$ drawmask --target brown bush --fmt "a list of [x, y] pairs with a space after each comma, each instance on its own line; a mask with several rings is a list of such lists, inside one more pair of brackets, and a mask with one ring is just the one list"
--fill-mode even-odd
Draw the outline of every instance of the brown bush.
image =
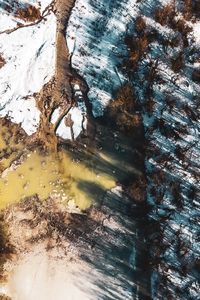
[[175, 15], [175, 10], [173, 5], [171, 4], [170, 4], [166, 6], [165, 7], [156, 9], [155, 14], [155, 20], [162, 25], [165, 26], [169, 24], [170, 19], [174, 17]]
[[134, 129], [139, 129], [140, 125], [142, 124], [142, 120], [140, 116], [137, 114], [130, 114], [126, 112], [122, 113], [119, 113], [116, 117], [116, 124], [119, 131], [126, 133], [132, 133], [136, 130]]
[[193, 15], [197, 18], [200, 18], [200, 1], [198, 0], [193, 0], [192, 3], [192, 11]]
[[184, 66], [184, 59], [183, 52], [180, 52], [176, 57], [171, 59], [171, 67], [172, 69], [175, 73], [180, 72], [181, 68], [182, 70]]
[[144, 52], [149, 44], [148, 35], [146, 32], [145, 34], [139, 37], [134, 38], [134, 37], [127, 36], [125, 39], [125, 43], [129, 49], [129, 64], [130, 66], [131, 62], [135, 64], [136, 63], [137, 63], [140, 58], [141, 58], [144, 53]]
[[23, 8], [18, 8], [16, 12], [16, 16], [21, 19], [27, 22], [33, 22], [41, 18], [40, 10], [37, 8], [31, 5], [28, 6]]
[[149, 44], [149, 41], [147, 35], [145, 35], [139, 38], [134, 39], [133, 42], [132, 48], [131, 48], [129, 56], [129, 66], [134, 69], [137, 65], [138, 61], [143, 57], [147, 48]]
[[180, 32], [183, 36], [187, 36], [192, 30], [192, 28], [188, 25], [184, 19], [180, 19], [176, 20], [173, 18], [170, 23], [170, 27], [176, 31]]
[[130, 197], [137, 202], [145, 202], [146, 200], [147, 193], [146, 190], [147, 182], [145, 176], [141, 176], [136, 180], [128, 187], [127, 192]]
[[111, 102], [108, 108], [109, 112], [109, 113], [113, 118], [118, 112], [122, 112], [127, 111], [131, 112], [135, 110], [136, 102], [133, 87], [128, 83], [126, 84], [120, 88], [116, 96], [114, 101]]
[[184, 0], [183, 13], [183, 15], [186, 20], [190, 20], [192, 16], [192, 2], [194, 1], [190, 0]]
[[171, 46], [169, 47], [175, 48], [173, 47], [178, 47], [180, 45], [181, 41], [182, 40], [178, 37], [172, 37], [174, 38], [166, 37], [162, 37], [161, 42], [163, 46], [167, 47]]
[[146, 27], [146, 23], [144, 19], [140, 16], [139, 15], [136, 19], [135, 26], [136, 32], [139, 34], [143, 33], [145, 31]]
[[108, 115], [112, 122], [116, 125], [118, 130], [122, 132], [127, 133], [133, 132], [137, 127], [138, 130], [141, 125], [142, 125], [142, 121], [141, 116], [137, 113], [135, 113], [135, 112], [137, 105], [136, 100], [132, 86], [129, 84], [125, 84], [118, 92], [116, 97], [114, 101], [111, 102], [107, 109]]
[[146, 112], [150, 114], [153, 113], [156, 102], [155, 101], [152, 97], [149, 97], [146, 101], [144, 105], [145, 106], [145, 110], [148, 111]]
[[1, 68], [5, 65], [6, 61], [5, 60], [0, 53], [0, 68]]
[[192, 80], [198, 83], [200, 83], [200, 69], [197, 69], [193, 71], [192, 76]]

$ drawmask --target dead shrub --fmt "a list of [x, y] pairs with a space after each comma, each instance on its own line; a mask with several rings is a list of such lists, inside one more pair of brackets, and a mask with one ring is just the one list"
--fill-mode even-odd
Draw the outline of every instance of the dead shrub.
[[180, 52], [176, 57], [171, 59], [171, 66], [172, 70], [176, 73], [180, 72], [182, 68], [183, 70], [184, 66], [184, 57], [183, 52]]
[[5, 65], [6, 61], [5, 60], [0, 53], [0, 68], [1, 68]]
[[111, 117], [115, 117], [117, 113], [126, 111], [131, 112], [135, 110], [136, 102], [133, 87], [128, 83], [126, 84], [120, 88], [116, 96], [114, 101], [111, 102], [108, 108], [109, 112], [109, 114]]
[[170, 47], [174, 48], [179, 46], [181, 43], [181, 39], [177, 36], [172, 38], [168, 37], [165, 37], [165, 36], [161, 38], [161, 42], [162, 44], [165, 48]]
[[198, 190], [195, 186], [191, 186], [188, 192], [188, 198], [193, 201], [197, 196], [198, 192]]
[[171, 190], [173, 199], [173, 203], [175, 204], [178, 209], [182, 209], [183, 207], [183, 199], [181, 193], [181, 186], [179, 182], [172, 182], [171, 186]]
[[130, 58], [129, 60], [130, 66], [135, 67], [140, 59], [142, 58], [149, 44], [149, 42], [147, 37], [146, 35], [139, 38], [135, 39], [134, 43], [134, 47], [133, 48], [130, 52]]
[[187, 24], [185, 20], [184, 19], [180, 19], [176, 21], [174, 18], [171, 22], [171, 25], [172, 29], [173, 29], [181, 33], [186, 35], [192, 31], [192, 28], [188, 25]]
[[190, 0], [184, 0], [183, 13], [183, 15], [186, 20], [190, 20], [192, 16], [192, 2], [194, 1]]
[[195, 82], [200, 83], [200, 69], [197, 69], [193, 71], [192, 76], [192, 80]]
[[146, 201], [147, 192], [146, 191], [147, 182], [145, 176], [141, 176], [137, 179], [128, 187], [127, 192], [130, 197], [137, 202], [141, 203]]
[[152, 97], [151, 97], [147, 98], [147, 99], [144, 105], [145, 109], [148, 114], [152, 114], [153, 113], [156, 102]]
[[141, 117], [137, 114], [130, 114], [126, 112], [122, 113], [119, 113], [116, 117], [116, 125], [118, 129], [122, 132], [127, 133], [127, 134], [131, 132], [132, 133], [141, 125], [142, 121]]
[[[4, 218], [3, 214], [0, 214], [0, 281], [6, 279], [6, 275], [4, 273], [4, 267], [3, 269], [4, 263], [8, 260], [6, 259], [10, 259], [14, 252], [14, 248], [13, 247], [10, 243]], [[0, 296], [1, 298], [1, 294]]]
[[[174, 6], [174, 4], [170, 4], [162, 8], [158, 8], [155, 12], [155, 20], [159, 23], [164, 26], [168, 26], [174, 30], [175, 31], [179, 32], [182, 36], [183, 43], [185, 47], [188, 47], [188, 41], [187, 36], [192, 30], [192, 29], [183, 18], [176, 19], [176, 14]], [[185, 7], [186, 13], [188, 14], [189, 12], [188, 3]], [[175, 41], [175, 44], [177, 44], [177, 41]], [[189, 1], [191, 0], [186, 0]]]
[[164, 26], [168, 25], [171, 18], [174, 18], [175, 14], [175, 10], [173, 5], [171, 4], [167, 5], [165, 7], [156, 9], [155, 14], [155, 20], [163, 26]]
[[40, 19], [41, 17], [40, 10], [34, 6], [30, 5], [29, 6], [22, 8], [18, 8], [16, 12], [16, 17], [17, 17], [27, 22], [33, 22]]
[[198, 0], [193, 0], [192, 3], [192, 11], [193, 15], [197, 18], [200, 18], [200, 1]]
[[144, 19], [142, 18], [144, 17], [138, 16], [136, 19], [135, 26], [136, 32], [139, 34], [145, 33], [144, 32], [146, 28], [146, 23]]
[[127, 37], [125, 40], [125, 42], [129, 50], [129, 59], [127, 63], [127, 68], [133, 71], [134, 68], [137, 67], [137, 64], [139, 60], [143, 57], [147, 48], [149, 44], [149, 42], [147, 34], [145, 34], [140, 37], [135, 38]]
[[107, 109], [108, 116], [113, 123], [117, 126], [118, 130], [119, 130], [126, 133], [133, 132], [137, 127], [137, 129], [141, 126], [142, 122], [141, 116], [137, 113], [135, 113], [135, 110], [137, 110], [137, 104], [133, 89], [131, 85], [129, 84], [125, 84], [118, 92], [116, 97], [114, 101], [111, 102]]
[[176, 105], [176, 99], [174, 99], [171, 95], [167, 95], [165, 99], [166, 106], [170, 113], [171, 113], [173, 109]]
[[195, 21], [195, 18], [199, 18], [200, 16], [200, 4], [199, 0], [184, 0], [183, 3], [183, 7], [182, 11], [184, 18], [188, 21]]
[[167, 180], [166, 175], [164, 171], [160, 170], [156, 170], [149, 176], [151, 176], [151, 180], [152, 180], [155, 186], [159, 186], [163, 184], [165, 182], [166, 184]]

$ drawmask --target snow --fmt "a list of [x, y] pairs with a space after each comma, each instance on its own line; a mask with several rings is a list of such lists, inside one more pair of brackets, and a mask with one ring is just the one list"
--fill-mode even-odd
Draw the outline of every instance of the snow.
[[196, 22], [193, 26], [193, 32], [196, 42], [196, 43], [200, 44], [200, 21]]
[[[85, 104], [85, 100], [80, 88], [81, 87], [77, 84], [76, 83], [73, 87], [74, 96], [76, 100], [76, 106], [72, 107], [69, 111], [64, 117], [61, 121], [57, 129], [56, 134], [60, 137], [67, 140], [72, 140], [77, 138], [83, 131], [84, 130], [86, 130], [87, 124], [87, 110]], [[51, 124], [55, 124], [59, 117], [61, 113], [62, 113], [61, 108], [56, 108], [53, 113], [51, 119]], [[70, 130], [70, 126], [66, 126], [65, 121], [66, 117], [71, 119], [72, 123], [72, 127]]]
[[13, 122], [18, 123], [22, 123], [22, 127], [29, 135], [36, 131], [37, 126], [39, 122], [39, 117], [40, 113], [36, 106], [35, 100], [32, 95], [40, 91], [45, 83], [46, 83], [51, 79], [54, 74], [55, 46], [56, 22], [55, 16], [52, 14], [46, 17], [46, 21], [43, 21], [37, 25], [21, 28], [9, 34], [4, 33], [0, 35], [0, 51], [5, 59], [6, 63], [0, 70], [0, 93], [1, 97], [0, 112], [1, 117], [8, 115]]
[[9, 16], [6, 12], [5, 14], [0, 8], [0, 32], [5, 31], [3, 30], [11, 29], [16, 27], [17, 23], [16, 19], [14, 19], [10, 14]]
[[[72, 122], [72, 133], [70, 127], [66, 126], [65, 123], [65, 116], [62, 120], [56, 132], [56, 134], [64, 139], [68, 139], [70, 140], [75, 139], [80, 135], [82, 131], [86, 129], [87, 121], [85, 113], [83, 107], [84, 109], [84, 105], [82, 108], [80, 105], [77, 107], [72, 107], [68, 113], [67, 116], [71, 118]], [[52, 116], [53, 118], [52, 123], [55, 122], [59, 115], [57, 110], [56, 113]], [[57, 117], [56, 119], [56, 115], [57, 113]], [[73, 137], [72, 135], [73, 133]]]
[[95, 117], [103, 115], [105, 108], [113, 97], [113, 94], [126, 80], [118, 67], [121, 62], [120, 56], [124, 55], [126, 52], [123, 42], [126, 30], [137, 10], [136, 1], [129, 0], [100, 2], [96, 3], [88, 0], [77, 0], [69, 21], [69, 25], [67, 31], [67, 42], [69, 49], [73, 54], [72, 59], [72, 65], [86, 81], [89, 87], [88, 97], [92, 104], [93, 109], [93, 113]]

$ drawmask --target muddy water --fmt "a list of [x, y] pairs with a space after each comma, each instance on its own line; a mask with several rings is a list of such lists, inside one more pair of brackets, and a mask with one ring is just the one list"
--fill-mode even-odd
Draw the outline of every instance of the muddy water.
[[[95, 169], [95, 158], [91, 157], [90, 158], [87, 165], [76, 158], [71, 156], [67, 151], [63, 149], [55, 154], [46, 154], [42, 153], [37, 150], [33, 151], [26, 151], [23, 157], [22, 161], [18, 161], [19, 153], [23, 153], [24, 149], [24, 146], [22, 142], [17, 144], [15, 151], [11, 151], [13, 146], [11, 139], [8, 145], [8, 135], [4, 135], [0, 134], [0, 149], [2, 156], [0, 161], [1, 165], [0, 190], [0, 210], [8, 206], [8, 205], [22, 200], [33, 195], [37, 194], [40, 199], [44, 200], [50, 197], [58, 197], [63, 200], [66, 204], [77, 206], [82, 210], [87, 209], [93, 202], [94, 198], [94, 194], [88, 194], [86, 190], [80, 188], [81, 181], [87, 182], [88, 185], [95, 185], [100, 187], [97, 191], [97, 196], [100, 197], [103, 192], [115, 186], [115, 178], [110, 174]], [[5, 129], [2, 129], [1, 133], [3, 133]], [[4, 151], [6, 155], [3, 155]]]

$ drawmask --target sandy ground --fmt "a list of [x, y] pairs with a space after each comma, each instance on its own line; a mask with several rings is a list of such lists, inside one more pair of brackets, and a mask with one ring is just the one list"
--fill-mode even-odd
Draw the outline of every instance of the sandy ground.
[[1, 288], [1, 292], [15, 300], [93, 300], [128, 300], [137, 299], [138, 292], [148, 296], [148, 278], [146, 271], [138, 272], [137, 261], [139, 257], [138, 251], [142, 251], [140, 244], [143, 236], [138, 235], [138, 225], [132, 216], [135, 214], [134, 209], [128, 198], [123, 195], [119, 187], [107, 193], [104, 198], [101, 208], [92, 208], [85, 215], [70, 214], [58, 207], [53, 210], [50, 204], [38, 204], [37, 209], [32, 199], [15, 207], [12, 215], [9, 209], [7, 217], [9, 224], [10, 241], [15, 247], [17, 253], [14, 259], [9, 260], [5, 266], [9, 274], [7, 282]]
[[35, 249], [35, 251], [23, 256], [16, 267], [15, 267], [8, 284], [6, 288], [9, 296], [11, 296], [13, 300], [61, 300], [84, 299], [82, 300], [90, 299], [94, 299], [90, 294], [90, 290], [88, 285], [85, 281], [85, 286], [87, 285], [88, 291], [87, 293], [81, 289], [81, 287], [77, 285], [77, 281], [76, 274], [81, 272], [82, 276], [81, 278], [79, 274], [79, 280], [82, 279], [84, 285], [85, 276], [84, 275], [85, 271], [81, 265], [74, 262], [69, 262], [65, 265], [65, 261], [50, 257], [47, 252], [43, 249], [43, 251]]

